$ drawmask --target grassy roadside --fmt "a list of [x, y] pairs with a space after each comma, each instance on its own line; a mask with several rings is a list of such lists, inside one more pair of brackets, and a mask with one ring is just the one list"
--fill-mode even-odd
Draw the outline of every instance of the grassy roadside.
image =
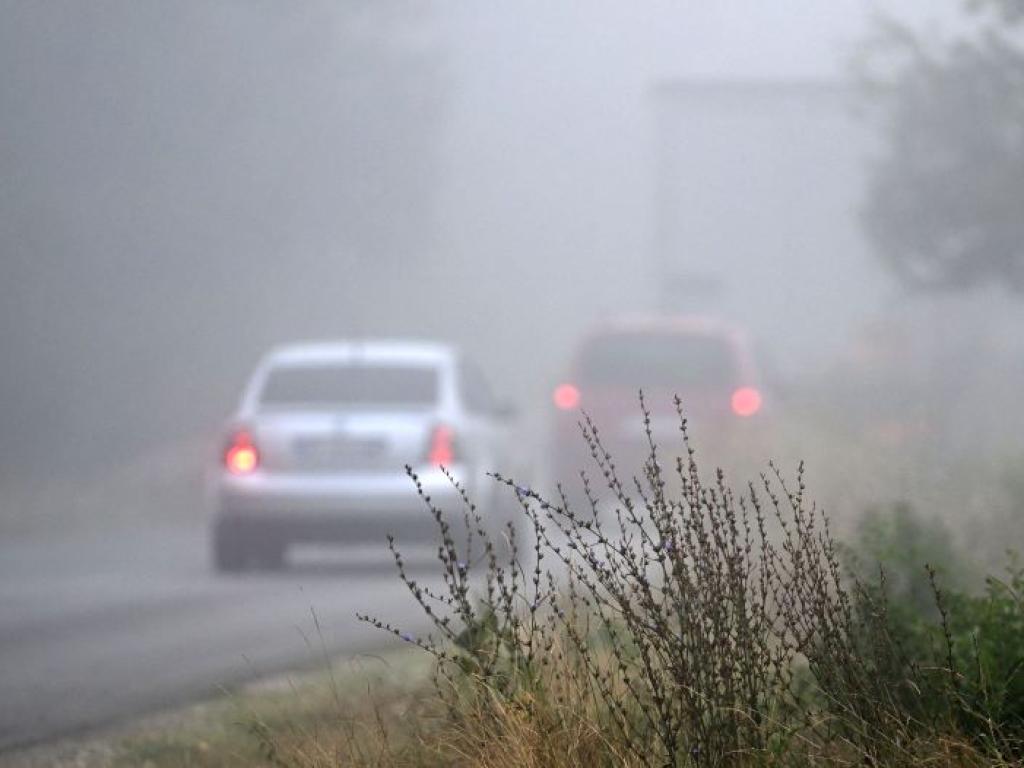
[[13, 768], [249, 768], [259, 766], [277, 766], [299, 760], [305, 765], [331, 764], [340, 748], [369, 756], [385, 747], [382, 729], [405, 722], [406, 711], [417, 704], [418, 692], [426, 688], [432, 665], [421, 652], [393, 648], [378, 655], [365, 654], [335, 661], [331, 668], [261, 680], [223, 697], [170, 712], [154, 715], [90, 738], [69, 740], [0, 757], [0, 765]]
[[[434, 620], [440, 644], [365, 616], [378, 627], [420, 647], [346, 661], [315, 674], [275, 679], [209, 703], [145, 722], [62, 752], [45, 752], [13, 766], [297, 766], [463, 766], [477, 768], [724, 765], [747, 766], [789, 765], [1024, 766], [1024, 657], [1024, 572], [1019, 567], [968, 590], [970, 565], [933, 511], [921, 516], [906, 504], [874, 509], [840, 540], [805, 491], [803, 474], [770, 476], [735, 496], [721, 475], [706, 476], [677, 456], [678, 487], [669, 491], [653, 448], [638, 496], [622, 486], [593, 432], [593, 452], [620, 514], [608, 518], [597, 509], [576, 511], [508, 482], [522, 506], [528, 567], [500, 558], [477, 517], [483, 556], [463, 556], [446, 523], [447, 515], [424, 499], [438, 520], [444, 590], [434, 593], [398, 569], [415, 602]], [[859, 464], [847, 468], [852, 489], [868, 492], [858, 480], [877, 477]], [[973, 480], [963, 468], [953, 480]], [[475, 515], [472, 505], [453, 514]]]

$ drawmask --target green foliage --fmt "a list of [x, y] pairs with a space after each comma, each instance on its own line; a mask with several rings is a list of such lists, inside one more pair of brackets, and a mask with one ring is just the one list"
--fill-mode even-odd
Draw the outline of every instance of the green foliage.
[[925, 565], [933, 567], [947, 587], [962, 588], [969, 582], [969, 565], [956, 548], [949, 530], [941, 521], [925, 519], [908, 504], [900, 502], [887, 509], [877, 508], [868, 510], [861, 520], [852, 544], [848, 549], [850, 565], [864, 583], [875, 582], [881, 568], [884, 574], [891, 611], [917, 617], [938, 617], [933, 589]]
[[1004, 579], [988, 577], [984, 594], [976, 597], [958, 592], [947, 597], [949, 652], [955, 674], [954, 689], [959, 707], [958, 715], [961, 727], [976, 739], [987, 740], [997, 737], [1009, 742], [1017, 757], [1024, 757], [1024, 568], [1014, 557]]
[[[903, 503], [886, 512], [874, 510], [866, 514], [859, 528], [849, 559], [866, 584], [869, 570], [876, 567], [883, 576], [871, 590], [873, 605], [885, 605], [887, 614], [883, 632], [889, 634], [905, 662], [884, 673], [903, 676], [916, 666], [915, 679], [922, 695], [903, 700], [903, 705], [917, 717], [945, 723], [978, 745], [1021, 757], [1024, 744], [1024, 570], [1013, 557], [1004, 580], [988, 576], [983, 592], [972, 590], [975, 580], [970, 577], [965, 558], [954, 545], [947, 529], [937, 521], [928, 521]], [[876, 636], [880, 627], [869, 627], [869, 635]]]

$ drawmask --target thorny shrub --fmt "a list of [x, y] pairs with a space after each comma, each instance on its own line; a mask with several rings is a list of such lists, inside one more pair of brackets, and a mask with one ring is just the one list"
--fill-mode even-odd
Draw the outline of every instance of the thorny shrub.
[[[802, 463], [790, 483], [774, 465], [741, 493], [734, 493], [720, 469], [709, 481], [700, 473], [678, 397], [679, 442], [667, 465], [652, 434], [650, 413], [641, 392], [640, 403], [648, 450], [640, 474], [624, 476], [603, 444], [598, 427], [586, 415], [580, 425], [597, 473], [580, 471], [584, 504], [572, 503], [561, 484], [552, 499], [499, 474], [494, 476], [517, 500], [522, 513], [520, 525], [511, 520], [497, 542], [486, 517], [452, 475], [463, 502], [458, 526], [426, 496], [413, 469], [406, 468], [439, 528], [442, 588], [428, 587], [412, 577], [394, 540], [388, 539], [400, 577], [434, 626], [430, 635], [415, 637], [374, 616], [360, 618], [424, 650], [436, 659], [435, 686], [452, 726], [488, 731], [513, 715], [541, 734], [587, 733], [594, 764], [662, 766], [747, 764], [770, 761], [861, 761], [876, 765], [912, 764], [939, 751], [949, 757], [959, 733], [954, 641], [946, 631], [945, 665], [914, 657], [888, 618], [884, 573], [873, 586], [846, 574], [825, 514], [807, 498]], [[995, 723], [988, 746], [998, 751], [1001, 736]], [[612, 504], [600, 501], [597, 487], [607, 488]], [[466, 541], [456, 541], [454, 531], [465, 526]], [[485, 738], [468, 738], [482, 749]]]

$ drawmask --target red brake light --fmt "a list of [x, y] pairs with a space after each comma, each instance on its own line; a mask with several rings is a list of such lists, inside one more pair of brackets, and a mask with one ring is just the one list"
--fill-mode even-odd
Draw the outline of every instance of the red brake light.
[[230, 473], [237, 475], [243, 475], [253, 473], [259, 464], [259, 454], [249, 434], [245, 432], [238, 432], [232, 439], [224, 455], [225, 466]]
[[754, 415], [760, 410], [762, 403], [762, 397], [758, 390], [752, 387], [742, 387], [733, 392], [731, 399], [731, 406], [733, 411], [736, 415], [745, 417]]
[[454, 459], [454, 434], [452, 428], [445, 425], [439, 425], [433, 430], [428, 456], [428, 462], [434, 466], [450, 466]]
[[553, 397], [554, 402], [557, 408], [561, 410], [570, 410], [576, 408], [580, 402], [580, 393], [578, 388], [572, 384], [566, 383], [560, 385], [554, 390]]

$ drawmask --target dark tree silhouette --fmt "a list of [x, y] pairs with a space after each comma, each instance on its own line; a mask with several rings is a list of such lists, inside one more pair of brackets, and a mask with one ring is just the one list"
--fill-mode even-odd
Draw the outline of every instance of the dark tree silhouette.
[[906, 55], [903, 66], [887, 88], [886, 146], [871, 171], [863, 213], [865, 228], [878, 253], [907, 287], [919, 289], [956, 290], [997, 282], [1017, 293], [1024, 293], [1024, 49], [1018, 36], [1024, 5], [1000, 0], [982, 0], [971, 4], [981, 29], [939, 51], [927, 50], [903, 29], [899, 44]]

